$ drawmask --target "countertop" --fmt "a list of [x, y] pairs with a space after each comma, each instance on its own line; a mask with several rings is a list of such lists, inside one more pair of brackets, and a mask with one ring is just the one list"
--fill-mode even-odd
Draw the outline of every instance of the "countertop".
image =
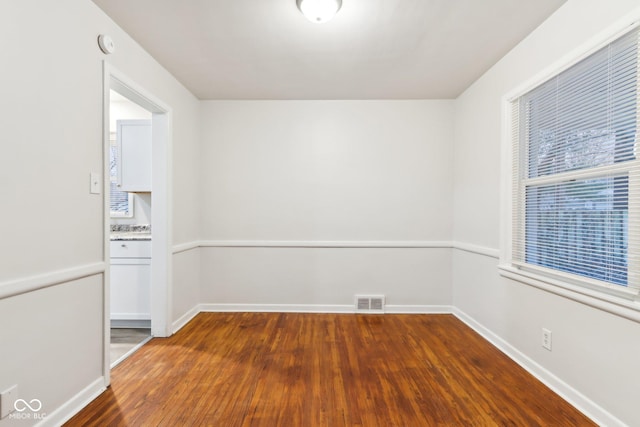
[[111, 229], [110, 238], [111, 241], [122, 241], [145, 240], [152, 240], [151, 230], [151, 226], [149, 224], [137, 225], [125, 225], [119, 224], [117, 225], [111, 225]]

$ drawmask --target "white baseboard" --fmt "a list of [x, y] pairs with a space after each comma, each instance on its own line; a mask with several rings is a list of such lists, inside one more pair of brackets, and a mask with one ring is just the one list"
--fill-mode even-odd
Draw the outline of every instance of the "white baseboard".
[[60, 426], [66, 422], [80, 411], [102, 393], [106, 390], [104, 377], [99, 377], [77, 394], [52, 412], [47, 414], [36, 426], [40, 427], [51, 426]]
[[151, 320], [140, 320], [132, 319], [128, 320], [116, 319], [110, 319], [110, 328], [130, 328], [137, 329], [141, 328], [146, 329], [151, 329]]
[[[200, 304], [200, 311], [205, 312], [289, 312], [312, 313], [356, 313], [355, 306], [351, 305], [327, 305], [305, 304]], [[386, 305], [384, 312], [390, 314], [431, 314], [452, 313], [452, 306], [446, 305]]]
[[188, 323], [198, 314], [202, 311], [201, 309], [201, 305], [198, 304], [188, 311], [178, 319], [172, 323], [172, 335], [178, 331]]
[[540, 365], [532, 359], [520, 351], [496, 334], [462, 311], [454, 307], [453, 314], [459, 319], [491, 343], [544, 384], [586, 416], [599, 425], [612, 427], [617, 426], [624, 427], [626, 424], [571, 386]]
[[385, 313], [390, 314], [452, 314], [453, 307], [449, 305], [385, 305]]
[[304, 304], [200, 304], [200, 311], [205, 312], [283, 312], [316, 313], [354, 313], [356, 308], [352, 305], [326, 305]]

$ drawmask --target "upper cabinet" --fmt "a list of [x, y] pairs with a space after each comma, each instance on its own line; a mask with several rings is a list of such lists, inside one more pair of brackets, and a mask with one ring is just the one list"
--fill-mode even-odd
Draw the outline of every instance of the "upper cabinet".
[[119, 190], [129, 192], [151, 192], [152, 188], [152, 133], [151, 120], [117, 120], [117, 133], [118, 169], [117, 186]]

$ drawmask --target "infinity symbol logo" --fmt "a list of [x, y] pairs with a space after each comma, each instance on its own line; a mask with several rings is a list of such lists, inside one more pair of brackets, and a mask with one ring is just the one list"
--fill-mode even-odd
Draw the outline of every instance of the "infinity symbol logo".
[[32, 399], [29, 403], [23, 399], [17, 399], [14, 404], [14, 409], [19, 412], [23, 412], [28, 409], [34, 412], [38, 412], [42, 407], [42, 402], [38, 399]]

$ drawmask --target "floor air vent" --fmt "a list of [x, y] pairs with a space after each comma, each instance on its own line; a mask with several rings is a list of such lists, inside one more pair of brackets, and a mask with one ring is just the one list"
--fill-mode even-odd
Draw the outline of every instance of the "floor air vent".
[[356, 312], [361, 313], [384, 313], [385, 298], [383, 295], [369, 296], [360, 295], [356, 295]]

